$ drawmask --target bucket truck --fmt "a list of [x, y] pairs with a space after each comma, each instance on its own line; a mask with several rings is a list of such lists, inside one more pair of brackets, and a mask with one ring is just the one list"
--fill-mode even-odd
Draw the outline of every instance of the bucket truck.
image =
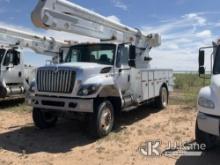
[[[208, 86], [202, 88], [199, 93], [198, 98], [197, 105], [198, 113], [197, 117], [195, 133], [196, 141], [200, 144], [205, 144], [207, 148], [208, 149], [209, 149], [215, 146], [218, 138], [220, 135], [220, 108], [219, 110], [220, 104], [220, 50], [220, 40], [217, 42], [213, 42], [213, 45], [208, 47], [204, 47], [200, 48], [199, 53], [199, 73], [200, 77], [204, 79], [211, 78], [211, 84]], [[211, 55], [211, 74], [209, 75], [206, 74], [205, 65], [204, 67], [205, 61], [205, 53], [207, 53], [207, 49], [213, 49], [213, 51]]]
[[69, 117], [80, 117], [84, 116], [89, 125], [89, 131], [96, 137], [102, 137], [108, 135], [111, 131], [114, 125], [115, 117], [119, 112], [132, 110], [148, 102], [153, 101], [161, 108], [166, 108], [168, 104], [168, 98], [169, 94], [173, 89], [173, 74], [171, 69], [152, 69], [150, 66], [151, 57], [149, 55], [151, 48], [161, 45], [161, 39], [159, 34], [145, 34], [141, 31], [110, 20], [108, 18], [70, 2], [63, 0], [40, 0], [32, 13], [32, 21], [37, 27], [87, 36], [101, 40], [97, 43], [83, 43], [75, 45], [69, 47], [67, 52], [66, 57], [61, 64], [42, 67], [38, 68], [35, 88], [35, 95], [32, 99], [33, 109], [33, 120], [36, 126], [42, 129], [54, 126], [60, 116]]
[[0, 40], [6, 44], [0, 47], [0, 101], [7, 100], [18, 96], [22, 98], [29, 87], [30, 83], [35, 77], [35, 68], [24, 64], [24, 60], [20, 49], [17, 48], [29, 48], [37, 53], [54, 57], [58, 57], [59, 48], [68, 44], [60, 41], [53, 40], [55, 39], [33, 34], [6, 27], [0, 26]]

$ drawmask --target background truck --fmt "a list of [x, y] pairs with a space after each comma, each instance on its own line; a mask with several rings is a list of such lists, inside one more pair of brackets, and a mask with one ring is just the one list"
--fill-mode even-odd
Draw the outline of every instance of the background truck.
[[32, 80], [34, 80], [36, 76], [35, 74], [36, 68], [29, 65], [24, 65], [24, 58], [19, 48], [29, 48], [33, 50], [37, 53], [50, 56], [57, 60], [58, 55], [60, 47], [67, 45], [66, 43], [59, 41], [54, 40], [54, 39], [21, 31], [14, 29], [1, 26], [0, 29], [0, 40], [6, 44], [0, 47], [0, 101], [7, 100], [15, 98], [23, 98], [25, 93], [29, 88], [31, 84]]
[[0, 100], [7, 100], [11, 98], [8, 96], [13, 96], [13, 98], [18, 95], [20, 95], [19, 98], [25, 97], [24, 96], [19, 94], [25, 94], [25, 89], [27, 89], [30, 81], [35, 78], [35, 68], [31, 66], [27, 65], [24, 64], [23, 57], [17, 47], [9, 46], [2, 46], [0, 49]]
[[[208, 47], [204, 47], [200, 48], [199, 53], [199, 73], [200, 77], [205, 78], [210, 78], [211, 75], [211, 82], [210, 86], [207, 86], [201, 89], [198, 96], [198, 100], [197, 104], [198, 114], [197, 118], [195, 136], [196, 134], [196, 141], [201, 144], [203, 143], [206, 144], [207, 149], [211, 148], [211, 147], [215, 146], [217, 140], [220, 135], [220, 44], [219, 40], [218, 42], [213, 42], [213, 45]], [[205, 75], [206, 71], [205, 70], [205, 50], [207, 50], [208, 49], [213, 49], [213, 53], [211, 55], [211, 74], [209, 75]]]
[[166, 69], [152, 69], [150, 66], [151, 57], [149, 57], [149, 53], [152, 48], [161, 45], [161, 39], [159, 34], [153, 34], [145, 35], [140, 31], [112, 21], [105, 17], [65, 0], [40, 0], [32, 14], [32, 20], [35, 25], [42, 28], [66, 32], [73, 34], [78, 34], [99, 39], [100, 43], [82, 43], [62, 49], [60, 55], [66, 57], [60, 64], [47, 66], [38, 68], [37, 73], [35, 91], [35, 95], [32, 100], [33, 104], [33, 119], [36, 126], [43, 129], [54, 126], [59, 116], [70, 117], [78, 117], [85, 116], [88, 122], [89, 130], [95, 137], [102, 137], [108, 134], [113, 128], [115, 116], [118, 112], [132, 110], [150, 101], [155, 101], [159, 108], [163, 108], [167, 107], [169, 94], [173, 89], [173, 75], [172, 70]]

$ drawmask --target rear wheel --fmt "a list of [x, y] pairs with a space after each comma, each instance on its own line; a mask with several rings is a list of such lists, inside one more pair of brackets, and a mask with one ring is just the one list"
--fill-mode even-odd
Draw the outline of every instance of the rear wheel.
[[0, 98], [5, 98], [7, 96], [7, 92], [6, 88], [0, 85]]
[[216, 144], [217, 140], [217, 136], [209, 134], [200, 130], [198, 127], [198, 123], [196, 121], [196, 125], [195, 134], [196, 142], [199, 144], [205, 144], [206, 146], [206, 148], [207, 150], [213, 148]]
[[91, 115], [90, 121], [89, 126], [90, 124], [90, 132], [92, 136], [96, 138], [100, 138], [105, 136], [109, 134], [112, 130], [114, 123], [114, 110], [113, 106], [110, 101], [99, 101], [95, 107], [95, 111], [94, 114]]
[[56, 115], [52, 112], [45, 112], [40, 109], [38, 109], [34, 108], [32, 113], [33, 113], [32, 115], [35, 126], [41, 129], [44, 129], [49, 128], [55, 126], [55, 123], [56, 125], [58, 119], [57, 115]]
[[156, 106], [161, 109], [165, 109], [168, 105], [168, 91], [166, 87], [164, 86], [162, 86], [160, 90], [160, 95], [159, 96], [156, 100]]

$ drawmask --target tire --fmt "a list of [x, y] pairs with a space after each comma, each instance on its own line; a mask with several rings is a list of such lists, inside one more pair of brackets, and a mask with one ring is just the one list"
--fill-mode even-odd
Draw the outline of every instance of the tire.
[[0, 85], [0, 98], [5, 98], [7, 96], [7, 92], [6, 88]]
[[39, 109], [34, 108], [32, 114], [33, 119], [35, 126], [41, 129], [44, 129], [54, 127], [56, 125], [58, 118], [58, 117], [51, 112], [45, 112]]
[[160, 95], [159, 96], [156, 100], [156, 107], [158, 107], [160, 109], [164, 109], [168, 106], [168, 102], [169, 96], [167, 88], [164, 86], [163, 85], [160, 89]]
[[95, 138], [101, 138], [108, 135], [111, 132], [114, 125], [114, 119], [115, 121], [114, 113], [114, 109], [112, 103], [109, 101], [99, 101], [95, 106], [95, 112], [90, 116], [89, 129], [90, 135]]
[[201, 144], [205, 144], [206, 146], [206, 150], [212, 149], [216, 144], [217, 140], [217, 136], [209, 134], [200, 130], [198, 127], [198, 124], [196, 120], [195, 136], [196, 140], [197, 143], [201, 145]]

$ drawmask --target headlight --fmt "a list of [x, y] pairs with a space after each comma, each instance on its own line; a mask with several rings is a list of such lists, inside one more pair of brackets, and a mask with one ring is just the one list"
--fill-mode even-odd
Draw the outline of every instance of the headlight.
[[34, 81], [32, 81], [30, 85], [29, 91], [30, 93], [34, 93], [36, 90], [36, 82]]
[[98, 91], [101, 85], [99, 84], [90, 84], [86, 85], [83, 85], [81, 86], [79, 92], [78, 90], [78, 95], [81, 96], [86, 96], [94, 94]]
[[215, 105], [213, 101], [203, 97], [200, 97], [198, 101], [198, 104], [203, 107], [211, 109], [214, 109], [215, 107]]

